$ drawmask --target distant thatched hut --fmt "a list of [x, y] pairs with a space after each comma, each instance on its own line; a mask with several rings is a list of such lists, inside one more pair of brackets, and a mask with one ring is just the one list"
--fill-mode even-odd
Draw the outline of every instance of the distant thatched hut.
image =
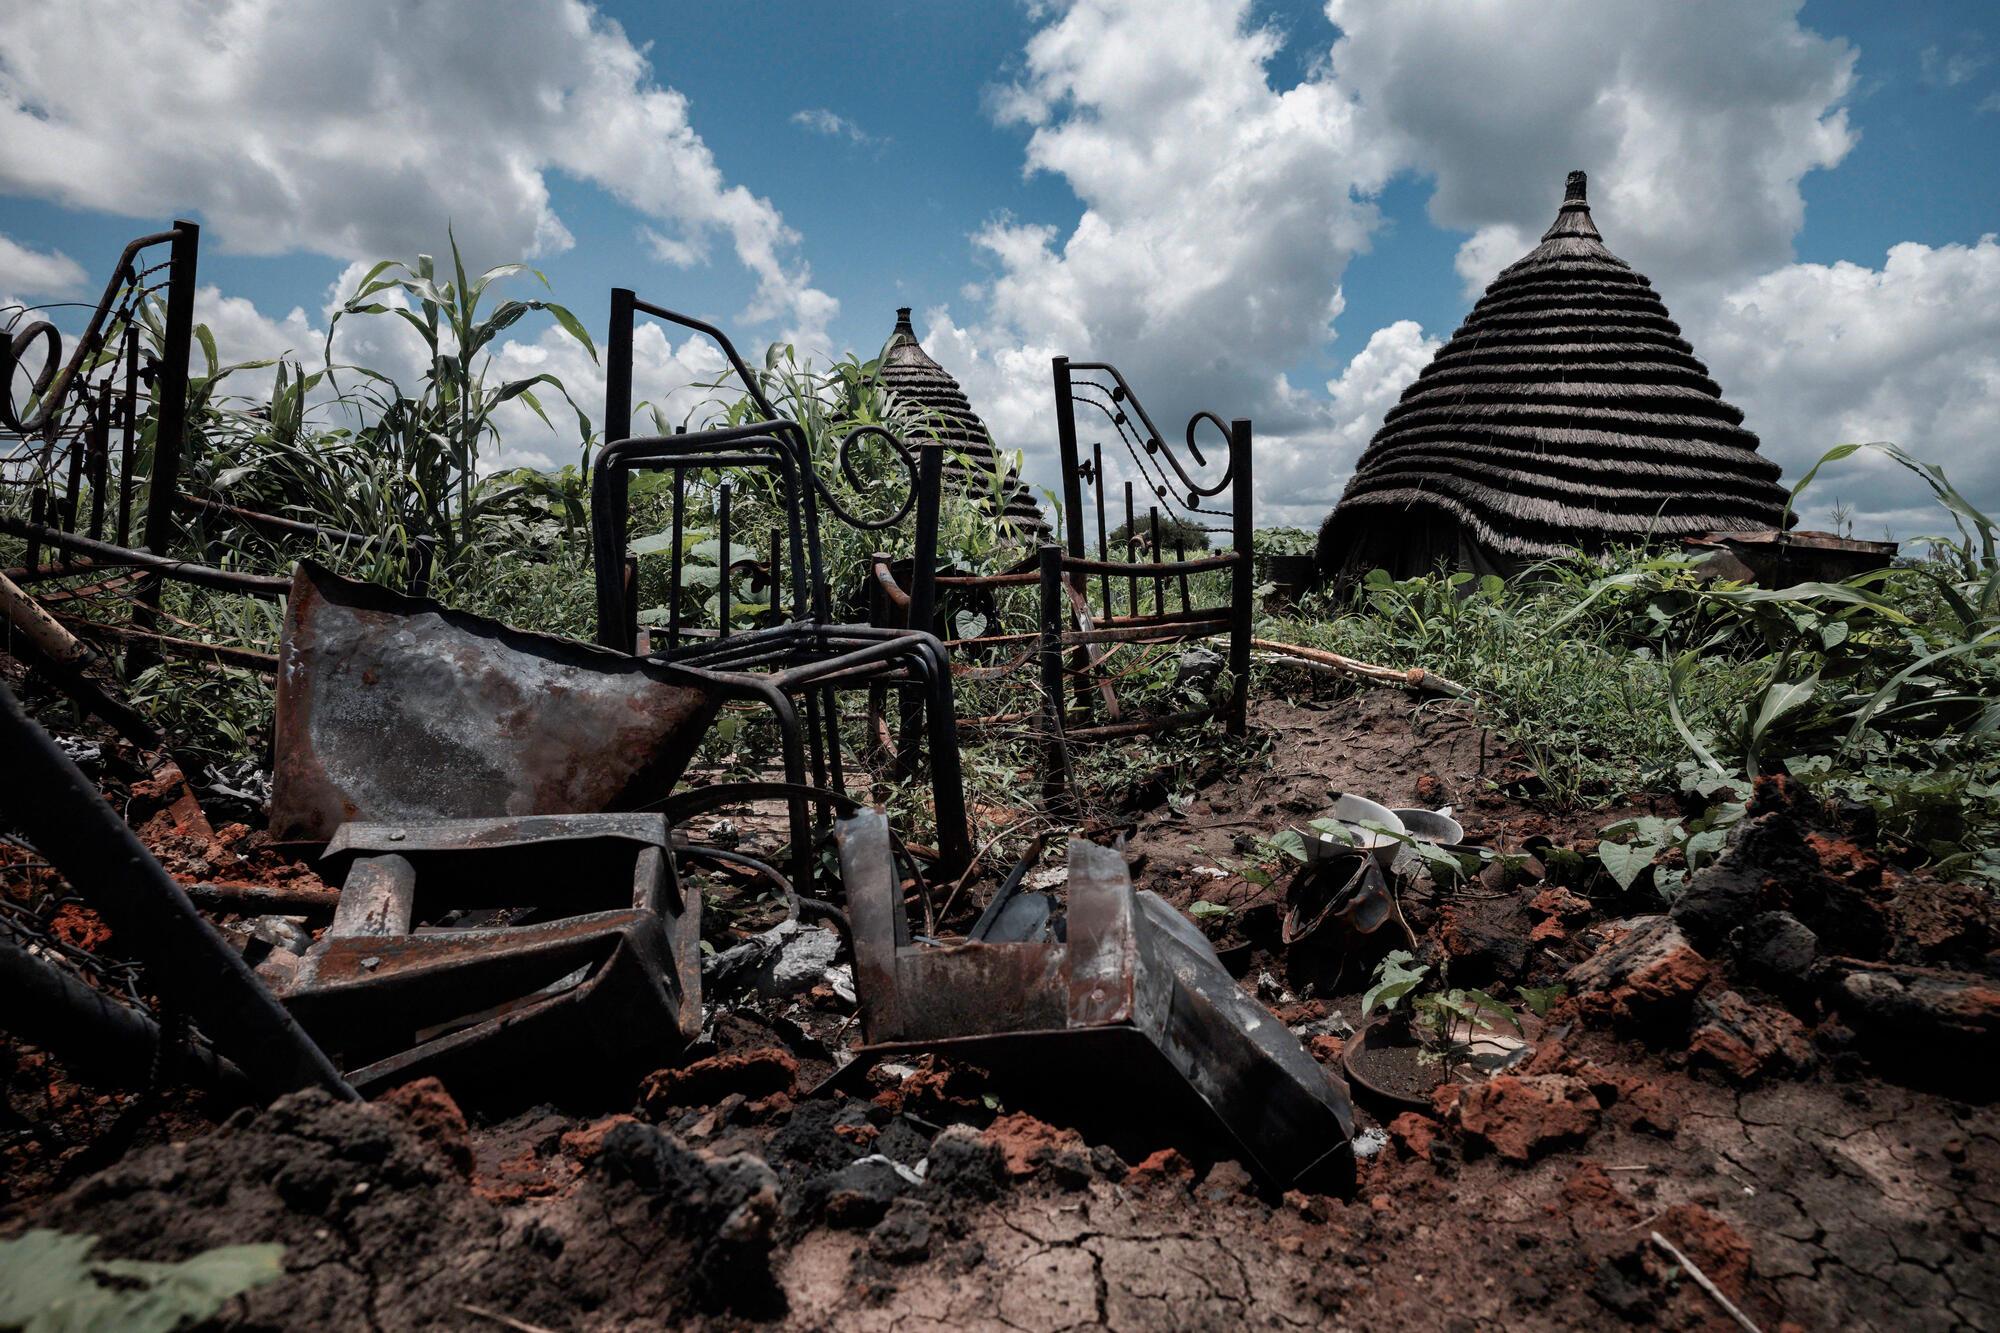
[[1727, 403], [1647, 280], [1606, 248], [1590, 217], [1583, 172], [1571, 172], [1560, 212], [1537, 248], [1498, 275], [1449, 342], [1389, 411], [1318, 539], [1321, 575], [1346, 581], [1379, 567], [1403, 577], [1438, 566], [1502, 572], [1576, 548], [1590, 551], [1711, 531], [1774, 527], [1781, 519], [1787, 493], [1777, 485], [1779, 466], [1761, 457], [1739, 410]]
[[[948, 448], [942, 468], [945, 486], [983, 499], [994, 496], [994, 473], [1002, 465], [988, 429], [972, 408], [959, 383], [923, 350], [914, 333], [909, 308], [899, 308], [893, 333], [884, 353], [881, 373], [884, 386], [903, 407], [916, 409], [922, 424], [911, 433], [913, 441], [935, 437]], [[1000, 510], [1022, 536], [1034, 540], [1051, 539], [1041, 508], [1014, 468], [1007, 467], [1000, 484]]]

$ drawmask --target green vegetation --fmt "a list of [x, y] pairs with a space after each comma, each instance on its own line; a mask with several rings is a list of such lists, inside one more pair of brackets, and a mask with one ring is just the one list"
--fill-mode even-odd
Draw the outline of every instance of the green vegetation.
[[[1842, 582], [1764, 589], [1706, 578], [1696, 555], [1639, 550], [1548, 563], [1509, 583], [1457, 573], [1395, 581], [1379, 572], [1343, 600], [1312, 599], [1258, 633], [1393, 666], [1420, 666], [1469, 686], [1477, 715], [1525, 756], [1516, 789], [1552, 809], [1597, 809], [1668, 794], [1682, 811], [1613, 824], [1599, 858], [1614, 882], [1672, 894], [1688, 871], [1716, 855], [1754, 777], [1780, 771], [1822, 794], [1872, 808], [1890, 852], [1909, 865], [2000, 883], [2000, 568], [1994, 525], [1931, 467], [1890, 446], [1840, 446], [1808, 475], [1868, 447], [1925, 478], [1955, 530], [1894, 567]], [[400, 586], [428, 558], [436, 596], [532, 628], [587, 638], [593, 621], [588, 522], [588, 464], [602, 437], [554, 376], [497, 377], [491, 353], [497, 336], [538, 311], [595, 356], [588, 334], [567, 310], [545, 299], [500, 299], [501, 284], [540, 276], [511, 264], [468, 278], [454, 250], [448, 274], [428, 256], [376, 265], [344, 304], [336, 320], [396, 321], [419, 338], [425, 357], [416, 383], [332, 360], [331, 329], [321, 364], [224, 363], [208, 330], [200, 329], [185, 489], [210, 498], [370, 537], [370, 542], [272, 538], [212, 512], [186, 521], [203, 560], [270, 573], [307, 554], [351, 574]], [[843, 461], [839, 444], [859, 427], [880, 426], [916, 443], [938, 432], [883, 391], [876, 361], [848, 357], [822, 368], [777, 344], [751, 373], [780, 412], [801, 423], [834, 503], [871, 520], [895, 514], [909, 492], [904, 463], [878, 437], [864, 435]], [[732, 474], [732, 569], [719, 569], [718, 475], [689, 475], [681, 624], [712, 626], [725, 599], [738, 627], [772, 617], [766, 557], [787, 512], [770, 474]], [[135, 694], [184, 745], [215, 761], [256, 760], [268, 745], [269, 678], [253, 671], [171, 658], [138, 678]], [[1221, 748], [1182, 736], [1083, 749], [1076, 761], [1092, 802], [1181, 801], [1232, 766], [1262, 763], [1257, 745]], [[968, 797], [982, 820], [1028, 835], [1040, 769], [1031, 722], [967, 732]], [[271, 604], [169, 583], [164, 608], [180, 636], [271, 653], [280, 623]], [[667, 620], [670, 479], [642, 472], [631, 479], [631, 517], [643, 625]], [[846, 615], [862, 615], [870, 554], [911, 555], [911, 523], [862, 531], [826, 516], [821, 528], [827, 582]], [[1026, 546], [976, 498], [952, 494], [941, 515], [940, 562], [988, 572], [1019, 563]], [[573, 435], [576, 463], [546, 472], [490, 468], [508, 402]], [[1134, 709], [1188, 707], [1169, 646], [1123, 650], [1115, 663], [1121, 700]], [[960, 635], [1034, 629], [1036, 589], [1019, 586], [977, 605], [946, 601], [947, 624]], [[677, 422], [646, 403], [655, 431], [739, 423], [759, 415], [744, 385], [725, 375]], [[960, 682], [964, 715], [1032, 714], [1034, 683], [1026, 671]], [[768, 757], [771, 739], [753, 712], [719, 726], [702, 758], [742, 769]], [[1285, 528], [1258, 533], [1259, 557], [1309, 551], [1311, 535]], [[921, 816], [922, 792], [881, 787], [894, 812]], [[250, 369], [273, 370], [271, 390], [254, 401], [236, 392]], [[1190, 580], [1196, 604], [1215, 598], [1222, 575]], [[857, 755], [871, 745], [859, 716], [842, 721]]]
[[[1543, 566], [1511, 584], [1461, 573], [1395, 581], [1378, 572], [1345, 607], [1315, 606], [1275, 629], [1275, 636], [1377, 662], [1420, 665], [1471, 687], [1483, 718], [1524, 749], [1544, 800], [1559, 806], [1598, 806], [1663, 789], [1717, 804], [1695, 821], [1633, 821], [1607, 830], [1627, 848], [1604, 860], [1614, 877], [1628, 885], [1658, 852], [1677, 847], [1694, 866], [1716, 853], [1749, 778], [1782, 771], [1823, 796], [1863, 803], [1876, 812], [1886, 844], [1911, 863], [2000, 884], [2000, 573], [1994, 521], [1967, 502], [1937, 469], [1887, 445], [1833, 449], [1805, 478], [1865, 447], [1879, 450], [1926, 479], [1957, 531], [1925, 542], [1921, 558], [1844, 581], [1768, 589], [1705, 580], [1699, 555], [1637, 551]], [[1655, 882], [1670, 895], [1679, 883], [1670, 875]]]
[[96, 1330], [121, 1330], [127, 1333], [164, 1333], [217, 1316], [232, 1298], [281, 1276], [284, 1246], [275, 1244], [237, 1245], [210, 1250], [178, 1263], [90, 1259], [98, 1238], [37, 1229], [0, 1243], [0, 1329], [21, 1329], [28, 1333], [84, 1333]]

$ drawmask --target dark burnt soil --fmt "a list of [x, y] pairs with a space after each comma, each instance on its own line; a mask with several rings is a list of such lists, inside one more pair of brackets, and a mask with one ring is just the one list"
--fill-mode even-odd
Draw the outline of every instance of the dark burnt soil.
[[[1994, 909], [1982, 894], [1901, 877], [1781, 784], [1766, 784], [1732, 853], [1667, 915], [1648, 894], [1619, 897], [1598, 880], [1479, 883], [1457, 892], [1405, 885], [1399, 900], [1423, 961], [1448, 966], [1455, 985], [1567, 985], [1519, 1062], [1492, 1079], [1453, 1079], [1423, 1112], [1357, 1103], [1364, 1153], [1352, 1198], [1264, 1193], [1235, 1162], [1113, 1152], [1010, 1110], [1009, 1087], [927, 1056], [879, 1066], [840, 1092], [811, 1095], [855, 1036], [851, 1007], [830, 978], [778, 999], [729, 998], [708, 1039], [617, 1104], [468, 1118], [443, 1087], [421, 1084], [360, 1107], [308, 1093], [208, 1122], [201, 1106], [151, 1126], [125, 1158], [49, 1197], [19, 1187], [0, 1207], [0, 1236], [38, 1225], [101, 1235], [106, 1256], [177, 1259], [222, 1243], [283, 1242], [287, 1276], [238, 1300], [219, 1323], [234, 1327], [609, 1329], [641, 1326], [1042, 1329], [1291, 1326], [1350, 1328], [1736, 1327], [1654, 1235], [1675, 1247], [1762, 1328], [1954, 1329], [2000, 1327], [2000, 1122], [1990, 1101], [2000, 1037]], [[1186, 812], [1147, 811], [1131, 832], [1138, 881], [1180, 903], [1233, 901], [1238, 910], [1204, 929], [1259, 935], [1232, 956], [1249, 988], [1336, 1074], [1361, 983], [1350, 971], [1299, 970], [1267, 931], [1241, 923], [1285, 891], [1242, 879], [1236, 838], [1305, 824], [1341, 788], [1400, 803], [1456, 804], [1472, 838], [1497, 847], [1584, 841], [1616, 812], [1550, 818], [1493, 785], [1509, 761], [1462, 716], [1376, 690], [1324, 703], [1260, 702], [1270, 761], [1204, 787]], [[8, 1110], [32, 1123], [31, 1093], [89, 1099], [40, 1053], [15, 1049]], [[44, 1166], [32, 1141], [18, 1137], [7, 1171]], [[254, 857], [243, 878], [284, 882]]]

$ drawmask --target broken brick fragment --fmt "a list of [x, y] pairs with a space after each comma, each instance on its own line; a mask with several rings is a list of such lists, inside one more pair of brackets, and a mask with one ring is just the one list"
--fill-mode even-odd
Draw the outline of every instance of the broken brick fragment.
[[1581, 1231], [1607, 1231], [1615, 1228], [1629, 1227], [1642, 1216], [1637, 1206], [1623, 1194], [1599, 1162], [1586, 1160], [1565, 1180], [1562, 1189], [1562, 1198], [1573, 1224]]
[[1719, 1215], [1697, 1204], [1683, 1203], [1668, 1209], [1660, 1218], [1656, 1229], [1685, 1254], [1726, 1295], [1740, 1306], [1746, 1305], [1751, 1275], [1752, 1249], [1746, 1238]]
[[395, 1111], [415, 1129], [419, 1138], [440, 1153], [461, 1177], [470, 1177], [473, 1166], [473, 1154], [468, 1124], [460, 1108], [440, 1080], [435, 1077], [426, 1077], [397, 1087], [377, 1099], [379, 1103]]
[[1987, 975], [1912, 967], [1843, 965], [1828, 976], [1828, 1002], [1874, 1060], [1892, 1068], [1906, 1068], [1926, 1079], [1983, 1099], [2000, 1087], [2000, 1062], [1993, 1057], [2000, 1051], [2000, 983]]
[[1163, 1148], [1151, 1154], [1132, 1167], [1127, 1178], [1134, 1185], [1174, 1183], [1184, 1188], [1192, 1184], [1195, 1174], [1193, 1165], [1185, 1155], [1175, 1148]]
[[1201, 1198], [1211, 1203], [1225, 1203], [1235, 1198], [1253, 1195], [1257, 1187], [1247, 1168], [1233, 1159], [1224, 1159], [1213, 1166], [1199, 1186], [1198, 1193]]
[[1700, 1001], [1689, 1050], [1696, 1059], [1718, 1068], [1734, 1081], [1746, 1084], [1768, 1073], [1800, 1072], [1810, 1068], [1816, 1059], [1803, 1025], [1791, 1014], [1773, 1006], [1754, 1005], [1733, 990]]
[[1433, 1146], [1441, 1128], [1436, 1121], [1417, 1112], [1405, 1112], [1392, 1119], [1385, 1128], [1404, 1155], [1426, 1161], [1430, 1160]]
[[1507, 1160], [1524, 1163], [1557, 1146], [1586, 1138], [1597, 1126], [1602, 1107], [1585, 1082], [1575, 1075], [1550, 1074], [1526, 1076], [1498, 1075], [1484, 1083], [1469, 1087], [1460, 1099], [1457, 1111], [1459, 1124], [1467, 1135], [1482, 1141]]
[[1528, 903], [1528, 912], [1541, 918], [1529, 929], [1528, 938], [1535, 943], [1560, 943], [1566, 941], [1572, 931], [1588, 919], [1593, 909], [1590, 901], [1560, 886], [1550, 886], [1537, 893]]
[[1309, 1039], [1308, 1046], [1309, 1052], [1316, 1061], [1323, 1065], [1337, 1065], [1341, 1062], [1344, 1052], [1344, 1039], [1330, 1034], [1318, 1034]]
[[918, 1058], [911, 1072], [898, 1079], [880, 1067], [870, 1072], [869, 1082], [880, 1090], [872, 1097], [875, 1104], [892, 1114], [907, 1113], [938, 1121], [970, 1116], [983, 1119], [987, 1112], [984, 1099], [989, 1090], [987, 1076], [976, 1068], [940, 1060], [932, 1054]]
[[616, 1114], [595, 1121], [583, 1128], [563, 1133], [559, 1141], [562, 1151], [578, 1163], [589, 1163], [602, 1152], [604, 1136], [619, 1125], [636, 1122], [635, 1117], [627, 1114]]
[[1055, 1127], [1024, 1113], [1013, 1113], [997, 1117], [981, 1135], [1000, 1149], [1006, 1175], [1016, 1178], [1031, 1176], [1062, 1150], [1083, 1150], [1085, 1141], [1075, 1130]]
[[1620, 923], [1625, 932], [1614, 942], [1569, 970], [1565, 978], [1583, 1016], [1601, 1021], [1646, 1024], [1669, 1024], [1687, 1015], [1697, 994], [1712, 980], [1713, 969], [1671, 918], [1651, 915]]
[[1518, 981], [1525, 972], [1536, 950], [1528, 935], [1529, 923], [1511, 898], [1448, 903], [1440, 910], [1436, 935], [1449, 957], [1452, 981], [1482, 987]]
[[1563, 887], [1552, 885], [1541, 890], [1528, 903], [1529, 910], [1537, 915], [1558, 920], [1567, 925], [1577, 924], [1588, 919], [1594, 909], [1589, 900]]
[[657, 1121], [671, 1108], [710, 1104], [734, 1092], [755, 1099], [795, 1090], [798, 1068], [796, 1059], [781, 1048], [767, 1047], [707, 1057], [685, 1066], [658, 1070], [646, 1077], [641, 1086], [640, 1101], [645, 1112]]

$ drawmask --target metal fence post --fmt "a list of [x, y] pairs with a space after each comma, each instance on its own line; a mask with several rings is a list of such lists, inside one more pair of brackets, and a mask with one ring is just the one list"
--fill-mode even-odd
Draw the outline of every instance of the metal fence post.
[[935, 624], [936, 592], [936, 555], [941, 503], [941, 477], [943, 446], [935, 442], [919, 446], [911, 599], [907, 624], [909, 629], [930, 632]]
[[1240, 737], [1246, 731], [1251, 647], [1254, 613], [1254, 491], [1252, 471], [1252, 425], [1248, 419], [1236, 419], [1231, 422], [1229, 450], [1233, 485], [1232, 530], [1237, 559], [1232, 582], [1229, 666], [1232, 676], [1232, 690], [1226, 726], [1227, 734]]
[[[624, 470], [604, 468], [602, 458], [606, 446], [630, 437], [631, 403], [632, 329], [635, 297], [631, 289], [613, 288], [606, 351], [606, 387], [603, 440], [589, 479], [594, 508], [600, 504], [613, 520], [608, 523], [593, 521], [593, 567], [602, 571], [621, 567], [625, 551], [607, 548], [615, 539], [612, 534], [624, 532], [628, 502]], [[597, 642], [603, 646], [630, 653], [635, 643], [628, 633], [628, 608], [621, 581], [610, 578], [597, 579]]]
[[1061, 633], [1064, 620], [1063, 549], [1053, 544], [1044, 544], [1039, 550], [1040, 598], [1040, 625], [1039, 660], [1042, 690], [1042, 719], [1045, 749], [1044, 798], [1051, 811], [1067, 805], [1070, 785], [1070, 762], [1064, 730], [1064, 696]]
[[[155, 412], [155, 436], [142, 537], [145, 549], [160, 556], [169, 554], [174, 535], [179, 473], [187, 436], [187, 400], [189, 361], [192, 347], [193, 308], [200, 230], [192, 221], [176, 220], [170, 248], [168, 292], [162, 363], [159, 372]], [[158, 632], [163, 580], [157, 573], [143, 576], [136, 596], [133, 617], [137, 627]], [[126, 653], [125, 672], [129, 679], [158, 659], [140, 639]]]

